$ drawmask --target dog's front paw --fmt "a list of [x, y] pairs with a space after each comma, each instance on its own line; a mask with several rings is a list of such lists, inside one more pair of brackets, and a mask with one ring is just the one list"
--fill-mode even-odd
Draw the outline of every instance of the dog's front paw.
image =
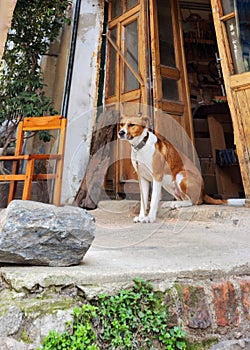
[[134, 218], [134, 223], [151, 223], [155, 222], [155, 218], [148, 216], [139, 216]]
[[146, 217], [142, 216], [137, 216], [133, 219], [134, 223], [139, 223], [144, 221], [142, 220]]
[[145, 221], [142, 222], [146, 223], [154, 223], [156, 220], [156, 218], [151, 216], [147, 216], [146, 218], [145, 216]]

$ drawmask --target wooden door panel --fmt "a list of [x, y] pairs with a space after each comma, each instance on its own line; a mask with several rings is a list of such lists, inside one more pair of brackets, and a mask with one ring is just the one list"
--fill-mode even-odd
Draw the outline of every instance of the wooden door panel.
[[[245, 23], [249, 29], [250, 19], [250, 13], [249, 2], [243, 0], [235, 2], [226, 0], [211, 0], [212, 11], [221, 63], [226, 92], [234, 130], [234, 139], [239, 160], [243, 185], [247, 200], [250, 199], [250, 134], [250, 123], [249, 119], [250, 111], [249, 101], [250, 95], [250, 63], [247, 59], [244, 52], [248, 52], [249, 58], [249, 47], [244, 46], [244, 29]], [[240, 14], [246, 18], [242, 21], [240, 19]], [[245, 11], [243, 14], [242, 9]]]
[[[109, 11], [108, 38], [106, 86], [106, 94], [105, 103], [107, 109], [111, 103], [119, 111], [121, 115], [137, 114], [142, 111], [142, 106], [147, 105], [147, 95], [146, 84], [148, 72], [148, 68], [146, 52], [147, 50], [146, 46], [147, 42], [146, 38], [147, 32], [145, 28], [146, 23], [145, 19], [146, 13], [144, 6], [145, 4], [144, 0], [115, 0], [110, 3]], [[114, 157], [115, 161], [109, 170], [107, 178], [108, 183], [113, 182], [115, 194], [123, 192], [124, 182], [131, 180], [137, 180], [130, 158], [130, 143], [116, 139], [116, 145], [113, 150], [115, 152]]]
[[[179, 1], [173, 0], [133, 0], [135, 6], [126, 10], [127, 0], [111, 0], [110, 6], [107, 63], [106, 94], [105, 104], [109, 106], [110, 102], [117, 107], [121, 114], [136, 114], [141, 113], [149, 115], [153, 128], [167, 138], [174, 136], [174, 141], [192, 157], [193, 152], [189, 153], [190, 145], [193, 141], [193, 129], [185, 60], [182, 35], [182, 30], [180, 23]], [[129, 143], [117, 141], [116, 156], [118, 160], [115, 166], [116, 192], [119, 192], [119, 186], [126, 181], [137, 179], [129, 158], [130, 148]], [[171, 129], [171, 135], [168, 134]]]
[[[249, 151], [250, 149], [250, 117], [249, 119], [250, 113], [250, 84], [248, 88], [244, 87], [244, 88], [240, 87], [235, 89], [233, 89], [232, 94], [233, 94], [233, 98], [236, 104], [236, 109], [243, 119], [244, 120], [243, 131], [244, 133], [247, 132], [245, 139], [245, 146]], [[245, 119], [244, 116], [248, 116]]]
[[[190, 153], [189, 151], [194, 140], [192, 118], [187, 77], [185, 57], [183, 46], [182, 29], [180, 26], [180, 16], [179, 1], [173, 0], [150, 0], [152, 61], [153, 89], [153, 104], [155, 109], [154, 118], [154, 129], [168, 139], [169, 130], [173, 130], [178, 147], [182, 150], [186, 150], [187, 156], [193, 157], [193, 149]], [[187, 152], [187, 142], [188, 137], [190, 145]], [[176, 128], [176, 121], [180, 125]]]

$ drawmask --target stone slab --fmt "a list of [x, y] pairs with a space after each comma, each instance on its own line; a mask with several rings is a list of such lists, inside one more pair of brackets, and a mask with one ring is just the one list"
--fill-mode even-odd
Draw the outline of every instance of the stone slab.
[[[91, 211], [96, 221], [96, 235], [94, 241], [80, 265], [63, 268], [57, 267], [21, 266], [16, 268], [2, 264], [1, 272], [16, 291], [24, 288], [31, 289], [36, 284], [43, 286], [76, 284], [91, 293], [95, 290], [99, 292], [130, 285], [135, 277], [141, 277], [148, 280], [157, 280], [171, 285], [178, 278], [204, 279], [233, 274], [250, 274], [250, 238], [249, 234], [250, 220], [250, 208], [232, 208], [213, 206], [202, 206], [172, 210], [172, 217], [158, 218], [155, 224], [133, 224], [131, 209], [125, 202], [125, 209], [121, 209], [121, 204], [116, 208], [114, 201], [107, 206]], [[199, 217], [205, 220], [193, 220], [192, 211], [196, 212]], [[184, 210], [186, 217], [181, 217]], [[189, 211], [189, 220], [186, 219]], [[220, 215], [214, 213], [223, 213]]]

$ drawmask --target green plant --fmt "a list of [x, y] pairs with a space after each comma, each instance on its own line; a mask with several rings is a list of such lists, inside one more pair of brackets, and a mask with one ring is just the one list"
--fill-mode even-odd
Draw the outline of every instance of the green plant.
[[71, 1], [67, 0], [48, 0], [44, 1], [36, 0], [18, 0], [14, 11], [11, 28], [8, 35], [3, 59], [4, 63], [0, 73], [0, 87], [1, 91], [0, 100], [0, 122], [6, 121], [0, 133], [1, 143], [4, 148], [7, 148], [12, 139], [15, 130], [20, 120], [25, 116], [40, 116], [46, 114], [54, 114], [57, 112], [53, 108], [52, 100], [45, 95], [44, 90], [44, 85], [41, 67], [42, 56], [47, 53], [52, 42], [58, 37], [60, 30], [65, 22], [70, 23], [65, 12]]
[[180, 327], [176, 327], [169, 329], [167, 323], [168, 320], [166, 306], [163, 301], [163, 294], [154, 292], [151, 284], [136, 278], [133, 290], [122, 290], [116, 295], [111, 296], [106, 294], [99, 295], [92, 305], [86, 304], [81, 308], [75, 308], [73, 316], [74, 320], [73, 323], [68, 324], [68, 330], [62, 334], [52, 331], [44, 340], [43, 346], [39, 350], [57, 350], [61, 349], [74, 350], [86, 349], [90, 350], [105, 349], [152, 349], [153, 344], [157, 342], [162, 349], [171, 350], [186, 350], [186, 344], [184, 338], [185, 334]]
[[96, 311], [96, 307], [86, 304], [80, 309], [75, 306], [73, 315], [74, 319], [73, 323], [68, 322], [68, 331], [60, 334], [53, 330], [45, 338], [43, 347], [38, 349], [49, 350], [65, 349], [72, 350], [97, 350], [100, 348], [95, 344], [96, 338], [96, 334], [91, 323], [92, 319], [97, 317]]
[[103, 295], [99, 296], [98, 302], [100, 313], [100, 319], [103, 326], [103, 333], [101, 336], [104, 342], [107, 342], [107, 348], [111, 348], [116, 349], [120, 347], [124, 349], [128, 349], [149, 348], [153, 340], [155, 339], [165, 346], [165, 349], [185, 349], [185, 344], [182, 339], [184, 334], [178, 326], [168, 330], [167, 321], [168, 318], [166, 308], [162, 300], [162, 295], [153, 291], [152, 285], [136, 278], [133, 290], [123, 290], [118, 294], [114, 296]]

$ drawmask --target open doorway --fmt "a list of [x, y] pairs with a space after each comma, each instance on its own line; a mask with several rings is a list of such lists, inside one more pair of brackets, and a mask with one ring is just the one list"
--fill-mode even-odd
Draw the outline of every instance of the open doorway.
[[[176, 121], [186, 132], [195, 145], [199, 159], [207, 193], [213, 196], [226, 198], [233, 197], [243, 197], [244, 193], [237, 156], [235, 149], [233, 127], [224, 87], [212, 15], [210, 0], [193, 1], [189, 0], [150, 0], [146, 2], [135, 0], [128, 5], [125, 0], [115, 0], [109, 3], [108, 34], [115, 44], [110, 39], [108, 45], [105, 102], [112, 110], [118, 103], [123, 111], [131, 102], [138, 106], [142, 104], [149, 104], [148, 96], [152, 97], [150, 103], [153, 109], [162, 111], [159, 116], [155, 111], [151, 116], [153, 120], [155, 130], [164, 134], [169, 132], [169, 119]], [[123, 192], [124, 186], [132, 188], [126, 192], [134, 194], [139, 191], [132, 166], [129, 160], [124, 158], [124, 144], [118, 146], [115, 158], [122, 160], [111, 165], [107, 174], [105, 190], [110, 192], [110, 196], [114, 197]], [[128, 60], [133, 67], [133, 71], [125, 62], [124, 58]], [[126, 78], [128, 72], [130, 85], [126, 86]], [[176, 138], [180, 138], [177, 133], [173, 133]]]
[[[212, 15], [210, 0], [193, 1], [189, 0], [130, 0], [113, 0], [108, 2], [107, 43], [104, 101], [106, 111], [112, 113], [117, 110], [122, 114], [143, 112], [140, 107], [145, 106], [151, 111], [150, 116], [154, 129], [166, 138], [170, 135], [177, 146], [181, 146], [182, 151], [187, 149], [183, 130], [196, 147], [207, 194], [225, 198], [245, 196], [235, 146], [233, 126], [224, 88]], [[116, 132], [114, 132], [111, 148], [110, 165], [105, 173], [104, 190], [105, 196], [112, 198], [129, 198], [129, 194], [139, 197], [139, 188], [137, 178], [131, 163], [129, 146], [116, 141]]]
[[187, 70], [194, 129], [194, 140], [197, 153], [200, 162], [201, 170], [205, 183], [206, 192], [211, 195], [225, 198], [234, 197], [244, 197], [244, 193], [238, 161], [234, 143], [234, 138], [232, 122], [229, 109], [221, 70], [216, 38], [212, 16], [210, 0], [205, 0], [197, 2], [188, 0], [180, 1], [180, 9], [182, 22], [184, 45], [184, 50], [186, 58]]

